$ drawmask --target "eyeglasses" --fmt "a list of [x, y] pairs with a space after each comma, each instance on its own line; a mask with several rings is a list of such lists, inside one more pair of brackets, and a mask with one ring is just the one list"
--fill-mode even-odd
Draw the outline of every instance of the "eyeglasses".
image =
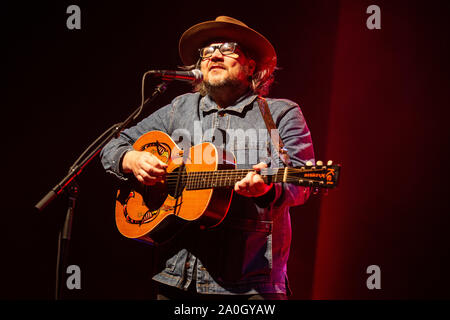
[[201, 58], [204, 59], [210, 58], [214, 53], [216, 49], [219, 49], [222, 55], [229, 55], [235, 52], [235, 50], [238, 45], [237, 43], [233, 42], [227, 42], [220, 44], [212, 45], [199, 49], [199, 53]]

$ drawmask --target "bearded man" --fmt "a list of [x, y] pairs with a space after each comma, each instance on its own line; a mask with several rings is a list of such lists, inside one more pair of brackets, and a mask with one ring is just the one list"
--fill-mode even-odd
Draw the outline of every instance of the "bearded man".
[[[210, 142], [235, 154], [238, 169], [254, 168], [244, 178], [235, 183], [233, 196], [225, 219], [216, 227], [205, 230], [199, 229], [184, 231], [167, 245], [162, 246], [159, 250], [159, 267], [152, 276], [158, 287], [158, 299], [237, 299], [286, 299], [290, 292], [287, 275], [287, 264], [291, 240], [290, 207], [303, 204], [309, 197], [309, 188], [281, 182], [270, 183], [264, 180], [259, 171], [267, 167], [302, 166], [315, 160], [310, 133], [299, 106], [290, 100], [266, 98], [276, 65], [276, 53], [271, 43], [263, 36], [240, 21], [227, 16], [221, 16], [212, 21], [201, 22], [188, 29], [180, 38], [179, 51], [181, 59], [186, 67], [200, 69], [203, 75], [202, 83], [196, 85], [194, 92], [181, 95], [131, 128], [127, 129], [103, 148], [101, 155], [105, 169], [124, 181], [135, 179], [144, 185], [154, 185], [164, 180], [167, 173], [167, 164], [148, 152], [133, 149], [133, 143], [140, 137], [151, 130], [159, 130], [171, 136], [176, 143], [184, 143], [188, 147], [200, 142]], [[272, 118], [285, 149], [280, 151], [272, 139], [265, 118]], [[179, 132], [183, 132], [191, 139], [181, 139]], [[282, 156], [283, 151], [287, 152], [288, 164]]]

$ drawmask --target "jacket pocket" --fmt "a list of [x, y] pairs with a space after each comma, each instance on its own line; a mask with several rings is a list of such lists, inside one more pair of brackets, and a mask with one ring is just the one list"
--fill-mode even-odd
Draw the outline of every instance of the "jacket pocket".
[[165, 271], [170, 274], [174, 274], [177, 267], [178, 264], [179, 266], [183, 253], [184, 249], [182, 250], [181, 250], [166, 261], [166, 266]]

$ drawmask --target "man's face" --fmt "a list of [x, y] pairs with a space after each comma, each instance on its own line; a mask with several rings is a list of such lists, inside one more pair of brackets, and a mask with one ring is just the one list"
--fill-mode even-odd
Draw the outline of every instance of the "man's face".
[[[217, 47], [209, 58], [204, 58], [201, 62], [200, 68], [203, 74], [203, 81], [212, 87], [219, 87], [229, 85], [231, 84], [236, 85], [248, 86], [248, 78], [253, 74], [255, 67], [255, 62], [245, 56], [238, 46], [237, 46], [232, 54], [223, 54]], [[223, 43], [211, 43], [210, 46], [220, 45]]]

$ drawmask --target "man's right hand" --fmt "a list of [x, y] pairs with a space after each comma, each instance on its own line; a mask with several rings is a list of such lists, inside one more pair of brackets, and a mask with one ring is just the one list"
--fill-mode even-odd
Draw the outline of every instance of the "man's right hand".
[[127, 152], [124, 156], [122, 162], [122, 169], [123, 173], [130, 173], [132, 172], [138, 181], [146, 185], [153, 185], [158, 182], [162, 180], [162, 179], [166, 173], [167, 165], [156, 157], [148, 152], [144, 151], [137, 151], [133, 150]]

